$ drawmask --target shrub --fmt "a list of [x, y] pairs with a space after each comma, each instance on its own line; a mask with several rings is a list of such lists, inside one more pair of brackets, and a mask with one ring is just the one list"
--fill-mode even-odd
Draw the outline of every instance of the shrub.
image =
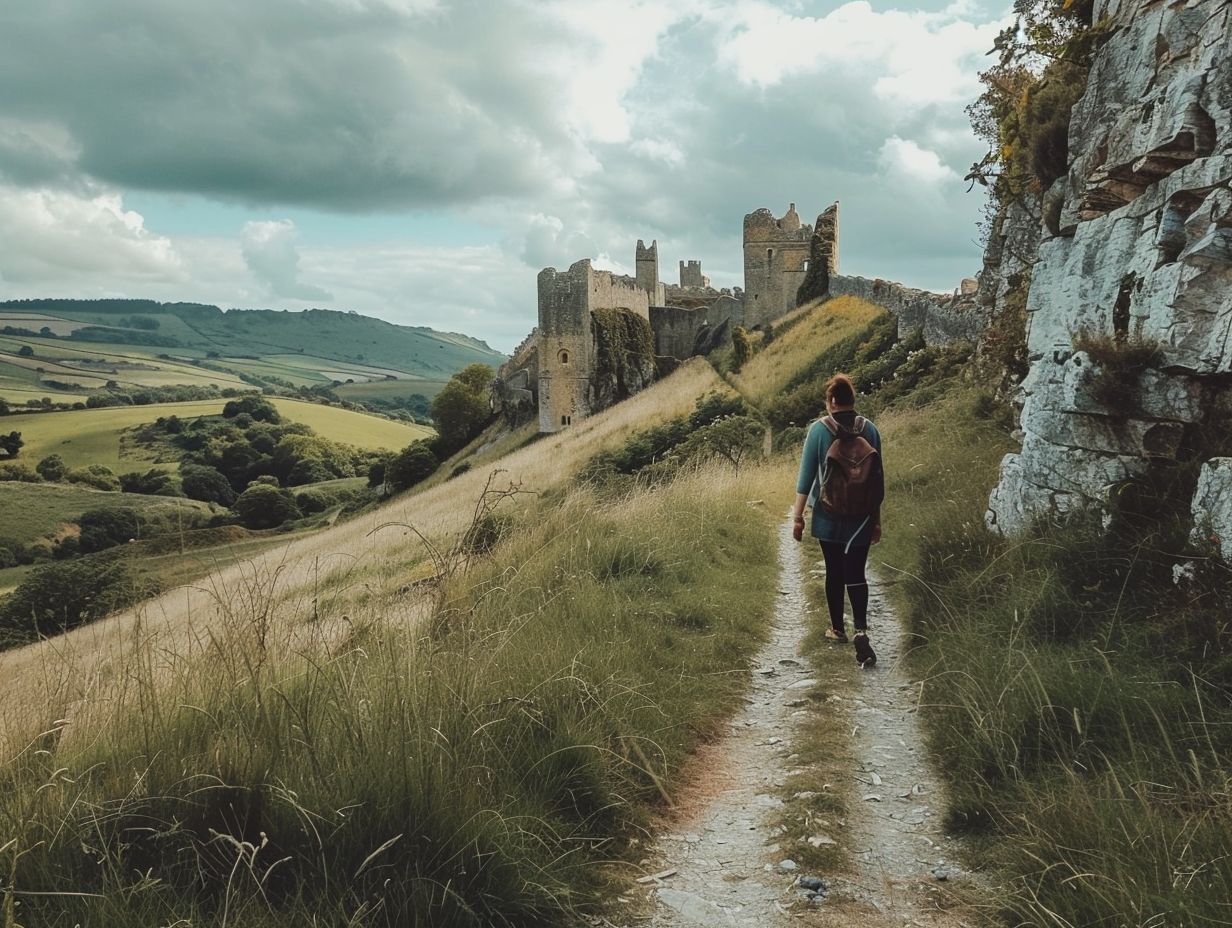
[[732, 372], [739, 372], [752, 356], [752, 343], [745, 327], [737, 325], [732, 330], [732, 346], [733, 350], [732, 361]]
[[99, 551], [125, 543], [140, 536], [142, 528], [142, 521], [136, 510], [119, 507], [90, 509], [77, 519], [81, 532], [79, 541], [81, 552], [88, 553]]
[[35, 469], [44, 480], [55, 482], [62, 480], [66, 476], [67, 468], [61, 456], [53, 453], [40, 460]]
[[65, 475], [65, 482], [86, 486], [105, 491], [118, 492], [121, 488], [120, 481], [110, 469], [102, 465], [92, 464], [85, 467], [71, 469]]
[[0, 482], [20, 482], [33, 483], [42, 482], [42, 477], [26, 465], [18, 462], [0, 461]]
[[174, 497], [182, 495], [170, 473], [157, 468], [152, 468], [144, 472], [130, 472], [119, 476], [120, 487], [123, 492], [147, 495], [157, 495]]
[[17, 557], [11, 549], [0, 545], [0, 569], [10, 568], [17, 565], [18, 562]]
[[261, 484], [257, 484], [246, 489], [235, 501], [234, 508], [243, 525], [249, 528], [272, 528], [294, 519], [299, 518], [301, 514], [294, 499], [288, 491]]
[[201, 501], [217, 503], [229, 507], [235, 503], [236, 495], [228, 480], [215, 468], [200, 465], [184, 464], [181, 470], [181, 484], [183, 492], [188, 498]]
[[440, 465], [429, 441], [421, 440], [413, 443], [396, 456], [389, 464], [386, 470], [386, 480], [395, 492], [405, 490], [417, 484], [433, 474]]
[[245, 414], [253, 420], [275, 424], [282, 422], [281, 417], [274, 405], [267, 400], [257, 396], [248, 396], [238, 399], [232, 400], [225, 404], [222, 414], [224, 418], [230, 419]]
[[308, 457], [297, 461], [289, 473], [287, 479], [287, 486], [299, 486], [327, 481], [333, 479], [337, 476], [320, 458]]
[[0, 605], [0, 627], [28, 640], [38, 635], [50, 635], [99, 618], [157, 592], [157, 587], [152, 581], [138, 578], [124, 560], [110, 556], [100, 556], [61, 562], [34, 569]]

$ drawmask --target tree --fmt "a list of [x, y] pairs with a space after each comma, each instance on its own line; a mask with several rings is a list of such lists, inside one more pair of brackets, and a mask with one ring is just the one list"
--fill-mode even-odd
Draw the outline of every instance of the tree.
[[201, 501], [218, 503], [229, 508], [236, 502], [236, 494], [227, 479], [215, 468], [200, 465], [184, 464], [181, 470], [181, 483], [184, 494], [189, 498]]
[[35, 354], [33, 348], [29, 345], [22, 345], [18, 351], [18, 355], [22, 357], [31, 357]]
[[468, 366], [453, 376], [432, 402], [432, 415], [438, 434], [436, 445], [440, 457], [445, 457], [460, 449], [481, 432], [491, 418], [489, 397], [494, 374], [488, 365], [476, 363]]
[[24, 444], [21, 433], [16, 431], [12, 431], [6, 436], [0, 434], [0, 452], [3, 452], [6, 457], [13, 458], [17, 457], [21, 448]]
[[46, 481], [57, 482], [63, 480], [67, 472], [67, 466], [60, 455], [54, 453], [41, 459], [36, 466], [36, 470]]
[[82, 514], [77, 521], [81, 531], [80, 538], [80, 549], [82, 553], [90, 553], [123, 544], [140, 536], [142, 521], [134, 509], [114, 507], [92, 509]]
[[247, 396], [240, 399], [229, 401], [224, 407], [222, 414], [224, 418], [233, 418], [243, 413], [248, 414], [253, 420], [277, 423], [281, 422], [281, 417], [276, 408], [268, 401], [258, 396]]
[[171, 474], [157, 468], [152, 468], [144, 472], [131, 472], [118, 476], [122, 492], [175, 497], [182, 495], [176, 487]]
[[248, 528], [272, 528], [292, 519], [299, 518], [301, 514], [291, 494], [287, 491], [261, 484], [256, 484], [245, 490], [235, 501], [234, 508], [242, 523]]
[[439, 466], [439, 462], [428, 441], [422, 440], [413, 443], [396, 456], [386, 467], [384, 477], [394, 492], [410, 488], [433, 474]]
[[33, 570], [0, 605], [0, 633], [7, 630], [26, 640], [41, 634], [51, 634], [101, 617], [158, 591], [152, 581], [137, 578], [124, 560], [101, 556], [47, 565]]
[[728, 416], [696, 431], [681, 447], [680, 452], [685, 459], [703, 459], [709, 457], [716, 457], [728, 461], [738, 473], [742, 463], [749, 457], [760, 455], [764, 446], [765, 425], [748, 416]]
[[747, 330], [742, 326], [735, 326], [732, 330], [733, 360], [732, 365], [733, 371], [739, 372], [752, 355], [752, 345]]

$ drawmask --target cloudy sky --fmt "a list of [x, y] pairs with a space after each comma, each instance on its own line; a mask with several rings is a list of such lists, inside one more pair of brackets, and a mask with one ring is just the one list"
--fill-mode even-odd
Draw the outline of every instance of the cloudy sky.
[[716, 286], [742, 284], [740, 241], [742, 215], [764, 205], [780, 215], [793, 200], [807, 222], [834, 199], [842, 200], [842, 270], [946, 290], [977, 268], [979, 198], [960, 179], [981, 153], [962, 112], [1010, 4], [985, 0], [853, 0], [240, 0], [41, 0], [0, 7], [0, 298], [129, 296], [245, 307], [353, 309], [393, 321], [467, 332], [507, 351], [534, 325], [537, 269], [592, 256], [600, 266], [629, 271], [636, 238], [658, 238], [663, 279], [674, 282], [678, 259], [699, 259]]

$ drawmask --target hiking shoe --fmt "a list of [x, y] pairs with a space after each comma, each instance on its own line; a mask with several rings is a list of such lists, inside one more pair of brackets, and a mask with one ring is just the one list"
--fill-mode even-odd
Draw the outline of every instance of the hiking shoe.
[[855, 635], [854, 642], [856, 658], [861, 667], [866, 668], [876, 665], [876, 655], [869, 641], [867, 633], [859, 632]]
[[825, 637], [828, 639], [843, 643], [847, 643], [848, 639], [844, 631], [835, 630], [832, 626], [826, 628]]

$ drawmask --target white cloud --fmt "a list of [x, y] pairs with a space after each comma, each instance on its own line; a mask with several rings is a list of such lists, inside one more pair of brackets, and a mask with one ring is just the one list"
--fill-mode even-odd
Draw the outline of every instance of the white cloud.
[[186, 282], [182, 260], [168, 238], [147, 231], [142, 215], [124, 208], [121, 196], [112, 192], [86, 195], [48, 189], [32, 190], [0, 185], [0, 275], [7, 283], [39, 286], [59, 293], [86, 280], [97, 286], [96, 293], [111, 292], [128, 285], [160, 281]]
[[960, 178], [957, 173], [946, 165], [935, 151], [924, 148], [914, 141], [892, 136], [883, 144], [878, 157], [879, 163], [886, 172], [892, 175], [899, 175], [911, 181], [915, 181], [934, 186], [949, 181], [956, 181]]
[[865, 0], [846, 3], [822, 17], [797, 16], [759, 0], [737, 3], [719, 51], [720, 59], [733, 67], [740, 81], [767, 88], [802, 72], [826, 73], [850, 68], [866, 78], [880, 98], [903, 106], [964, 100], [973, 96], [976, 88], [975, 63], [986, 54], [999, 27], [997, 23], [973, 24], [966, 19], [970, 11], [961, 3], [940, 12], [891, 10], [877, 11]]
[[241, 239], [241, 250], [245, 263], [252, 274], [267, 286], [272, 296], [305, 301], [331, 301], [333, 295], [321, 288], [299, 280], [299, 265], [300, 257], [295, 244], [298, 234], [295, 224], [289, 220], [249, 221], [244, 227]]

